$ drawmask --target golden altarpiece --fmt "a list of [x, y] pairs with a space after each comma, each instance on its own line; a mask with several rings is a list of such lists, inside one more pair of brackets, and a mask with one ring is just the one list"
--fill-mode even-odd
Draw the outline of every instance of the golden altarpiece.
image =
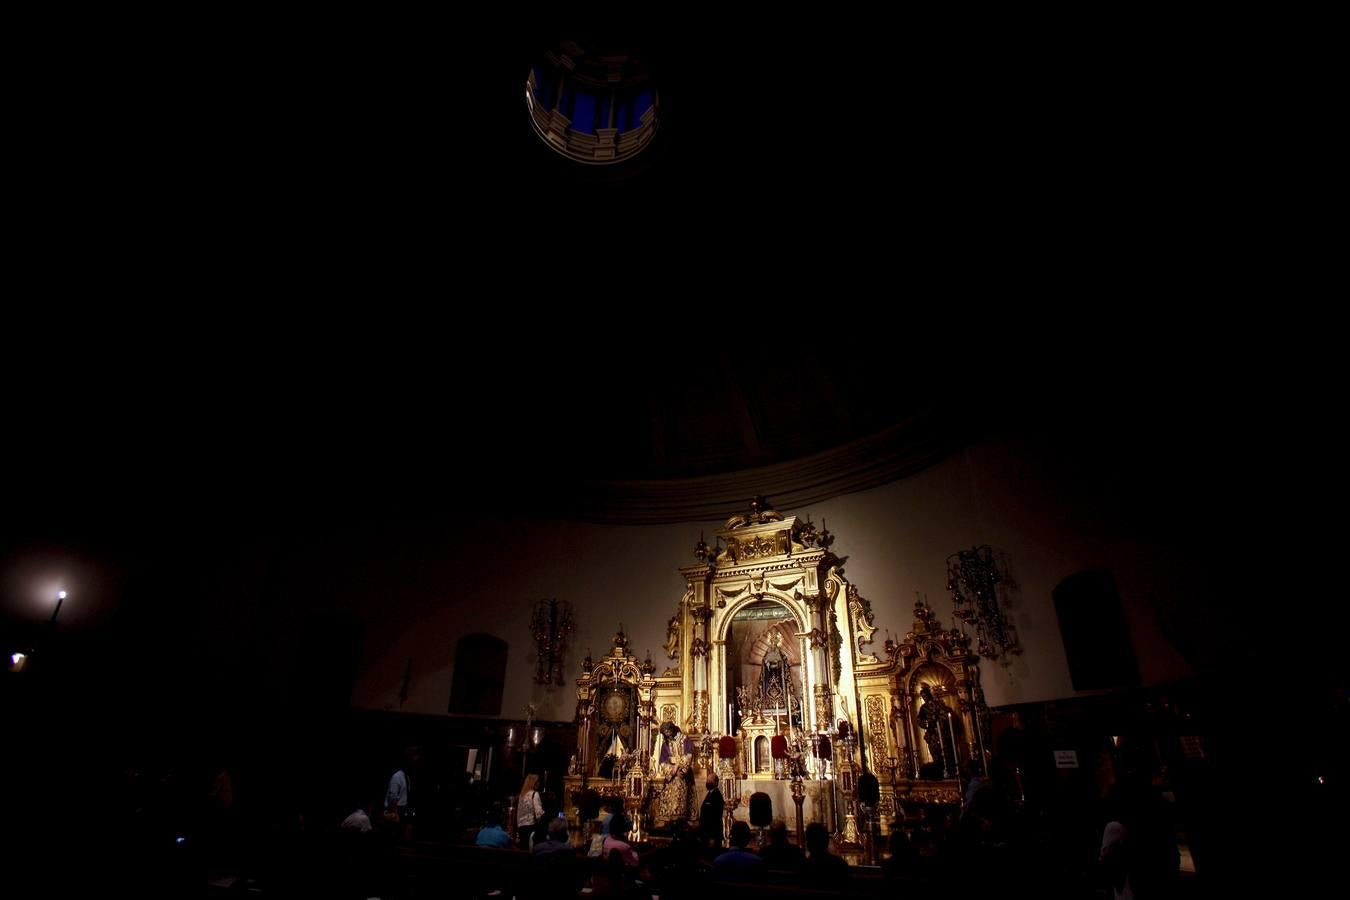
[[[701, 538], [694, 550], [697, 564], [679, 569], [687, 586], [668, 628], [664, 649], [672, 664], [659, 674], [650, 658], [638, 661], [621, 629], [606, 656], [586, 659], [577, 686], [578, 749], [565, 785], [570, 799], [591, 788], [603, 796], [624, 797], [640, 830], [671, 825], [668, 783], [672, 767], [661, 763], [662, 723], [678, 725], [686, 763], [679, 770], [689, 788], [676, 799], [683, 816], [696, 823], [707, 769], [717, 767], [730, 816], [745, 820], [751, 793], [769, 794], [775, 816], [791, 822], [798, 798], [806, 822], [822, 821], [846, 843], [858, 841], [858, 816], [874, 812], [884, 831], [895, 817], [897, 799], [959, 804], [968, 762], [986, 765], [987, 713], [969, 637], [957, 629], [944, 630], [925, 602], [916, 603], [912, 630], [900, 641], [885, 640], [880, 657], [872, 651], [876, 628], [870, 602], [846, 578], [829, 532], [775, 511], [758, 497], [747, 512], [729, 519], [710, 548]], [[878, 778], [881, 799], [875, 811], [858, 806], [857, 780], [866, 773]]]

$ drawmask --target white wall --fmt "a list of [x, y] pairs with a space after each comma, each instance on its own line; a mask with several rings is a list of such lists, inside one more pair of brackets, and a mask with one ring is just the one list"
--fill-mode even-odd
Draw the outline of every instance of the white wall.
[[[1003, 440], [972, 447], [914, 476], [871, 491], [843, 496], [804, 510], [781, 510], [823, 521], [837, 538], [833, 551], [846, 559], [845, 574], [873, 604], [878, 650], [887, 630], [899, 637], [910, 628], [916, 590], [947, 620], [952, 607], [945, 585], [945, 559], [955, 551], [986, 543], [1005, 554], [1018, 587], [1010, 598], [1023, 652], [1004, 663], [986, 662], [982, 668], [987, 699], [992, 706], [1073, 696], [1052, 599], [1053, 588], [1065, 577], [1088, 568], [1108, 568], [1117, 578], [1146, 684], [1164, 682], [1188, 674], [1183, 658], [1163, 640], [1152, 613], [1158, 607], [1185, 603], [1184, 565], [1164, 548], [1139, 541], [1103, 511], [1097, 484], [1064, 464], [1060, 448], [1025, 440]], [[601, 655], [621, 620], [634, 649], [664, 667], [665, 626], [684, 590], [677, 568], [695, 562], [691, 552], [702, 530], [710, 537], [719, 522], [623, 527], [558, 522], [518, 525], [492, 521], [481, 526], [469, 542], [431, 536], [403, 548], [369, 584], [351, 594], [366, 627], [365, 651], [352, 703], [366, 709], [395, 709], [407, 658], [413, 658], [413, 675], [403, 712], [446, 714], [457, 638], [477, 630], [499, 636], [511, 645], [502, 716], [517, 719], [528, 701], [539, 705], [542, 718], [568, 720], [574, 713], [573, 688], [535, 686], [529, 621], [534, 602], [551, 596], [573, 603], [578, 626], [568, 646], [566, 674], [573, 679], [588, 648]]]

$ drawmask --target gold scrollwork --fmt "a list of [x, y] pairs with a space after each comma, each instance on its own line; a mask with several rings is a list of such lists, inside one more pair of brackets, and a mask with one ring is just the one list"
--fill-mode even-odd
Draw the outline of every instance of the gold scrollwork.
[[873, 624], [874, 618], [870, 602], [861, 597], [856, 586], [849, 584], [847, 592], [849, 609], [856, 641], [857, 650], [860, 656], [865, 656], [863, 648], [873, 642], [873, 635], [877, 629]]
[[764, 536], [755, 536], [743, 540], [735, 538], [728, 538], [728, 549], [733, 559], [738, 561], [759, 559], [777, 555], [785, 555], [787, 548], [784, 534], [778, 533], [772, 540]]
[[886, 709], [888, 705], [885, 697], [881, 695], [871, 695], [865, 698], [866, 713], [873, 763], [888, 758], [887, 745]]

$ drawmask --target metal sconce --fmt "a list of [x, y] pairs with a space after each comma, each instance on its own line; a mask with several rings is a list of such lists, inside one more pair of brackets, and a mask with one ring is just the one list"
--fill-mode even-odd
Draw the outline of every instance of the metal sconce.
[[542, 600], [536, 605], [530, 627], [537, 645], [537, 663], [535, 682], [539, 684], [554, 684], [561, 685], [565, 683], [562, 663], [567, 635], [575, 628], [571, 604], [565, 601], [561, 602], [556, 599]]
[[1017, 647], [1017, 639], [1013, 625], [1004, 614], [1000, 597], [1000, 586], [1005, 582], [991, 546], [985, 545], [966, 551], [960, 551], [948, 557], [948, 588], [953, 597], [955, 616], [975, 628], [980, 655], [993, 659], [1006, 652], [1014, 652]]

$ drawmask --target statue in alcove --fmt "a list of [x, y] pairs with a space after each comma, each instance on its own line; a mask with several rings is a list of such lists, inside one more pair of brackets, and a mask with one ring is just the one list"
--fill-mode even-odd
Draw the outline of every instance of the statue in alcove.
[[769, 632], [770, 645], [763, 657], [759, 694], [762, 699], [760, 706], [777, 721], [783, 721], [789, 732], [802, 726], [800, 704], [791, 670], [791, 661], [783, 648], [783, 636], [781, 630], [775, 629]]
[[597, 773], [603, 778], [622, 777], [624, 764], [629, 761], [633, 748], [632, 702], [628, 692], [621, 689], [610, 689], [604, 694], [599, 705], [600, 722], [597, 729], [600, 762]]
[[925, 683], [920, 689], [920, 697], [922, 701], [917, 714], [917, 721], [923, 732], [923, 736], [931, 757], [935, 777], [942, 777], [948, 773], [955, 773], [957, 764], [952, 741], [950, 720], [951, 710], [945, 703], [935, 697], [930, 686]]
[[692, 740], [682, 733], [678, 726], [668, 721], [661, 725], [653, 762], [653, 774], [666, 779], [665, 784], [657, 800], [653, 818], [657, 824], [672, 824], [689, 819], [689, 803], [694, 751]]

